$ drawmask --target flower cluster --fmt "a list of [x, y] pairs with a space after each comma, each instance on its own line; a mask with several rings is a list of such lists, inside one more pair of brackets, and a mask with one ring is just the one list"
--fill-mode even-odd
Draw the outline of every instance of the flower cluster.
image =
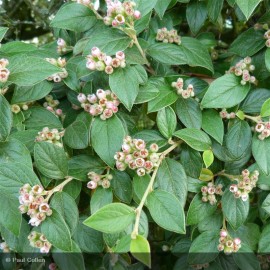
[[217, 202], [216, 194], [217, 195], [221, 195], [223, 194], [222, 187], [224, 187], [220, 184], [219, 183], [216, 187], [213, 183], [208, 183], [208, 185], [201, 188], [202, 196], [202, 201], [204, 202], [208, 202], [212, 205], [216, 204]]
[[16, 104], [12, 104], [11, 107], [11, 111], [16, 114], [23, 110], [25, 111], [29, 109], [29, 106], [33, 105], [36, 102], [24, 102], [26, 103]]
[[223, 251], [224, 249], [224, 253], [228, 255], [234, 252], [237, 252], [241, 247], [241, 240], [238, 238], [234, 238], [230, 237], [227, 230], [223, 229], [221, 229], [220, 234], [219, 243], [218, 247], [217, 247], [219, 251]]
[[255, 127], [255, 131], [261, 134], [257, 137], [261, 140], [265, 140], [264, 139], [270, 136], [270, 122], [259, 122]]
[[97, 94], [91, 94], [86, 96], [85, 94], [81, 93], [79, 94], [77, 98], [80, 103], [81, 103], [81, 107], [87, 112], [88, 112], [93, 116], [97, 116], [99, 115], [102, 120], [105, 120], [112, 117], [114, 114], [118, 112], [118, 107], [120, 103], [116, 95], [109, 90], [106, 90], [98, 89], [96, 93]]
[[0, 250], [4, 251], [2, 252], [5, 253], [9, 253], [10, 251], [10, 249], [7, 243], [6, 242], [2, 242], [1, 244], [0, 242]]
[[62, 116], [63, 113], [61, 109], [57, 109], [57, 107], [59, 104], [60, 103], [59, 100], [54, 100], [52, 95], [47, 95], [45, 98], [46, 102], [43, 103], [43, 106], [48, 110], [53, 113], [57, 116]]
[[220, 117], [224, 119], [234, 119], [236, 116], [237, 115], [233, 112], [228, 113], [226, 109], [222, 109], [219, 114], [220, 114]]
[[235, 198], [240, 198], [240, 196], [243, 201], [247, 201], [248, 199], [248, 195], [251, 191], [256, 185], [256, 183], [258, 180], [259, 173], [256, 169], [254, 172], [250, 173], [249, 170], [246, 169], [242, 171], [242, 174], [239, 179], [235, 179], [238, 181], [238, 184], [232, 184], [229, 189], [234, 195]]
[[41, 132], [38, 132], [38, 135], [35, 140], [37, 142], [45, 141], [51, 143], [52, 143], [60, 147], [63, 147], [62, 138], [64, 135], [64, 131], [59, 132], [57, 129], [51, 129], [51, 131], [48, 127], [44, 127]]
[[135, 170], [139, 176], [143, 176], [147, 173], [151, 173], [156, 166], [159, 160], [160, 156], [157, 152], [159, 149], [158, 145], [154, 143], [150, 145], [149, 150], [146, 148], [146, 144], [144, 140], [140, 139], [133, 139], [128, 135], [124, 140], [122, 147], [122, 152], [117, 152], [114, 157], [116, 161], [116, 166], [118, 170], [123, 171], [128, 167], [133, 170]]
[[183, 89], [184, 83], [183, 79], [182, 78], [178, 78], [177, 81], [172, 83], [172, 87], [176, 88], [177, 92], [177, 94], [182, 95], [183, 98], [186, 99], [190, 97], [194, 97], [195, 94], [194, 91], [193, 85], [191, 84], [188, 85], [187, 89]]
[[29, 242], [32, 247], [39, 248], [41, 253], [49, 253], [50, 250], [52, 245], [51, 244], [44, 235], [35, 231], [32, 231], [28, 237]]
[[125, 1], [122, 3], [118, 0], [106, 0], [107, 6], [107, 14], [104, 18], [104, 23], [107, 25], [112, 25], [113, 27], [126, 26], [133, 25], [134, 20], [136, 20], [140, 19], [141, 15], [140, 11], [133, 9], [136, 5], [136, 3], [132, 1]]
[[110, 183], [111, 179], [112, 181], [113, 176], [107, 172], [107, 173], [103, 175], [95, 173], [96, 172], [91, 171], [88, 173], [88, 177], [91, 181], [90, 180], [87, 184], [87, 187], [90, 189], [95, 189], [98, 185], [103, 187], [104, 188], [109, 188], [111, 184]]
[[0, 59], [0, 82], [3, 83], [7, 82], [8, 78], [10, 74], [10, 72], [6, 67], [9, 63], [9, 61], [8, 60], [3, 58], [4, 59]]
[[91, 70], [104, 71], [108, 74], [112, 74], [113, 73], [115, 68], [120, 68], [118, 67], [125, 68], [126, 66], [125, 56], [124, 52], [120, 51], [116, 52], [116, 53], [115, 57], [113, 57], [109, 56], [102, 52], [99, 48], [95, 47], [93, 47], [91, 51], [91, 54], [87, 55], [87, 60], [86, 67]]
[[41, 222], [45, 220], [48, 215], [49, 217], [52, 213], [52, 209], [51, 211], [49, 204], [46, 201], [44, 197], [47, 193], [42, 186], [38, 185], [36, 185], [32, 187], [28, 184], [25, 184], [20, 190], [19, 202], [20, 202], [19, 210], [20, 210], [22, 214], [27, 213], [30, 217], [31, 218], [29, 222], [32, 226], [38, 226], [42, 223]]
[[269, 29], [266, 33], [265, 31], [264, 37], [266, 40], [265, 45], [268, 47], [270, 47], [270, 31]]
[[59, 54], [63, 54], [67, 52], [67, 45], [64, 39], [60, 38], [57, 40], [57, 51]]
[[248, 82], [252, 83], [256, 83], [256, 79], [255, 76], [251, 76], [250, 73], [251, 72], [255, 70], [255, 66], [251, 64], [251, 59], [250, 57], [246, 57], [238, 62], [236, 65], [230, 68], [229, 73], [232, 73], [236, 75], [237, 76], [242, 76], [241, 84], [244, 85]]
[[60, 82], [69, 75], [66, 69], [65, 68], [66, 64], [66, 60], [59, 57], [58, 59], [50, 58], [46, 58], [45, 60], [54, 65], [60, 68], [62, 68], [62, 72], [56, 73], [51, 76], [48, 77], [47, 80], [56, 82]]
[[181, 43], [181, 38], [177, 33], [177, 31], [173, 29], [172, 30], [168, 30], [166, 27], [164, 27], [160, 29], [159, 28], [156, 36], [156, 40], [165, 43], [177, 43], [175, 44], [180, 45]]

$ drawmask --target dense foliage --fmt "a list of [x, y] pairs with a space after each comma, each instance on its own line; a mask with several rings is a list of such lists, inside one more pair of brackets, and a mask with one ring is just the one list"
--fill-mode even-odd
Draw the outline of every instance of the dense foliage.
[[[143, 269], [148, 266], [157, 269], [269, 269], [270, 237], [270, 59], [270, 2], [257, 0], [191, 0], [134, 0], [134, 2], [113, 0], [99, 1], [79, 0], [65, 2], [54, 16], [48, 17], [56, 41], [38, 47], [21, 41], [4, 42], [0, 49], [0, 231], [1, 240], [0, 269]], [[0, 39], [4, 38], [9, 28], [0, 27]]]

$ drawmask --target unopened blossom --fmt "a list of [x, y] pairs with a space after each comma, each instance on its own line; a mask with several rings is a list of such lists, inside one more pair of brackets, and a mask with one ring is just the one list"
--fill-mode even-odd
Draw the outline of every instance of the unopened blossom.
[[98, 89], [95, 94], [91, 94], [87, 95], [80, 93], [77, 97], [78, 101], [81, 103], [81, 107], [87, 112], [93, 116], [100, 116], [101, 120], [105, 120], [112, 117], [114, 114], [118, 112], [118, 107], [120, 103], [116, 95], [109, 90]]
[[47, 80], [49, 81], [60, 82], [69, 75], [66, 69], [65, 68], [66, 64], [66, 60], [63, 58], [59, 57], [58, 59], [52, 58], [46, 58], [45, 60], [54, 65], [62, 69], [62, 71], [54, 74], [48, 77]]
[[0, 250], [4, 251], [2, 252], [5, 253], [9, 253], [11, 251], [7, 243], [5, 242], [1, 242], [0, 245]]
[[46, 100], [43, 104], [44, 107], [48, 110], [56, 115], [57, 117], [62, 116], [63, 116], [63, 113], [61, 109], [57, 108], [60, 103], [59, 100], [54, 99], [52, 95], [47, 95], [46, 97], [45, 95], [45, 100]]
[[88, 178], [91, 180], [87, 183], [87, 187], [90, 189], [94, 189], [98, 187], [99, 186], [101, 186], [106, 189], [110, 187], [110, 182], [113, 178], [113, 176], [108, 172], [105, 174], [98, 174], [92, 171], [91, 170], [88, 174]]
[[9, 61], [7, 59], [3, 58], [1, 59], [0, 60], [0, 83], [4, 83], [7, 82], [8, 78], [10, 74], [10, 72], [7, 68], [7, 67], [9, 63]]
[[20, 192], [19, 200], [20, 204], [19, 209], [22, 214], [26, 213], [30, 218], [29, 223], [32, 226], [39, 226], [46, 218], [46, 217], [51, 215], [52, 211], [49, 205], [46, 201], [45, 197], [47, 193], [42, 186], [38, 185], [36, 185], [32, 187], [28, 184], [26, 184], [20, 189], [19, 194]]
[[234, 112], [230, 112], [229, 114], [225, 108], [221, 110], [220, 113], [219, 112], [221, 118], [226, 119], [233, 119], [237, 116], [236, 115]]
[[[202, 201], [204, 202], [208, 202], [212, 205], [213, 205], [217, 204], [218, 200], [223, 193], [222, 188], [223, 187], [221, 184], [215, 185], [212, 183], [208, 183], [207, 186], [203, 186], [201, 189], [202, 195]], [[218, 195], [220, 196], [217, 196]]]
[[231, 237], [226, 229], [221, 229], [220, 233], [219, 244], [217, 248], [220, 251], [225, 251], [223, 252], [227, 255], [237, 252], [241, 247], [241, 242], [240, 238], [233, 238]]
[[260, 140], [264, 140], [264, 139], [269, 137], [270, 135], [270, 121], [268, 122], [261, 122], [257, 123], [255, 127], [255, 131], [259, 133], [258, 139], [259, 138]]
[[143, 176], [152, 172], [156, 167], [160, 157], [160, 154], [157, 153], [159, 149], [158, 145], [154, 143], [150, 145], [149, 149], [147, 149], [145, 141], [141, 139], [132, 139], [129, 135], [123, 140], [122, 151], [117, 153], [114, 157], [116, 161], [116, 168], [121, 171], [124, 171], [128, 167], [133, 170], [135, 170], [139, 176]]
[[87, 55], [86, 59], [87, 57], [86, 67], [91, 70], [103, 71], [107, 74], [112, 74], [116, 68], [124, 68], [126, 67], [125, 54], [123, 51], [120, 51], [116, 52], [115, 56], [111, 56], [107, 55], [98, 48], [97, 47], [93, 47], [91, 51], [91, 54]]
[[251, 64], [252, 61], [250, 57], [246, 57], [238, 62], [237, 64], [229, 69], [228, 73], [232, 73], [242, 78], [241, 83], [243, 85], [244, 85], [248, 82], [255, 84], [256, 82], [256, 77], [250, 74], [255, 70], [255, 66]]
[[240, 198], [244, 201], [247, 201], [249, 197], [249, 195], [248, 195], [256, 185], [256, 184], [258, 180], [259, 172], [256, 170], [251, 173], [250, 171], [246, 169], [244, 170], [243, 170], [241, 175], [238, 179], [234, 179], [238, 181], [237, 182], [236, 184], [231, 184], [229, 190], [233, 193], [235, 198]]
[[195, 93], [194, 94], [194, 89], [192, 84], [189, 84], [185, 90], [184, 87], [184, 82], [182, 78], [178, 78], [177, 81], [172, 83], [172, 87], [176, 88], [178, 96], [179, 95], [180, 95], [185, 99], [189, 98], [190, 97], [194, 97]]
[[267, 30], [264, 35], [264, 37], [266, 40], [265, 45], [268, 47], [270, 47], [270, 30]]
[[43, 234], [39, 233], [35, 231], [32, 231], [28, 237], [28, 239], [30, 243], [31, 246], [40, 249], [41, 254], [42, 253], [49, 253], [50, 249], [51, 249], [52, 245]]
[[135, 20], [141, 19], [141, 15], [140, 11], [135, 9], [136, 3], [132, 1], [124, 1], [123, 3], [118, 0], [106, 0], [107, 6], [107, 13], [105, 17], [104, 18], [104, 22], [106, 25], [110, 25], [114, 27], [124, 27], [129, 25], [133, 25]]
[[165, 27], [164, 27], [160, 29], [159, 28], [156, 36], [156, 40], [165, 43], [176, 43], [178, 45], [182, 44], [181, 43], [181, 37], [178, 35], [176, 30], [175, 29], [169, 30]]
[[67, 45], [65, 40], [61, 38], [60, 37], [57, 41], [57, 51], [59, 54], [63, 54], [67, 52]]
[[47, 127], [45, 127], [41, 130], [43, 131], [38, 132], [38, 135], [35, 140], [36, 142], [40, 142], [44, 141], [47, 142], [52, 143], [60, 147], [63, 147], [62, 138], [64, 135], [64, 131], [59, 131], [56, 129], [50, 129]]

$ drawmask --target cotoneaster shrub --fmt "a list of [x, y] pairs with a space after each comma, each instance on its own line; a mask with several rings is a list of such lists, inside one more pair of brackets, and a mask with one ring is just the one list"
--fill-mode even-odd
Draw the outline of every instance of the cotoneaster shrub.
[[[142, 269], [147, 266], [158, 269], [269, 269], [270, 237], [270, 86], [269, 82], [270, 74], [270, 2], [257, 0], [198, 1], [180, 0], [166, 0], [102, 1], [78, 0], [65, 3], [51, 20], [55, 41], [39, 47], [19, 41], [3, 43], [0, 49], [0, 196], [1, 269], [132, 269]], [[1, 40], [8, 29], [1, 27]]]

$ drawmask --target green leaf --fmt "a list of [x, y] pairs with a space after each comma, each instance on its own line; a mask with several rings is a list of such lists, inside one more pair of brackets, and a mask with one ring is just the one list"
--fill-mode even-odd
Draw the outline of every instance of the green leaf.
[[224, 193], [222, 197], [222, 210], [224, 215], [226, 219], [234, 230], [236, 230], [246, 221], [249, 211], [249, 202], [248, 200], [244, 202], [241, 198], [235, 198], [232, 192], [231, 192], [227, 189]]
[[188, 260], [190, 264], [201, 264], [208, 263], [212, 261], [217, 257], [219, 253], [217, 249], [217, 247], [219, 243], [219, 231], [206, 231], [201, 234], [193, 241], [189, 250], [189, 253]]
[[[13, 83], [19, 86], [32, 86], [44, 80], [50, 76], [63, 70], [51, 64], [47, 61], [37, 57], [28, 56], [24, 55], [17, 55], [9, 58], [10, 65], [7, 67], [10, 71], [10, 75], [8, 81]], [[33, 71], [35, 72], [35, 76], [33, 76]]]
[[72, 249], [72, 244], [71, 235], [68, 227], [63, 218], [56, 210], [52, 208], [53, 213], [42, 222], [41, 227], [41, 233], [45, 235], [45, 236], [51, 244], [57, 248], [62, 250], [65, 251], [71, 251]]
[[75, 121], [65, 129], [64, 142], [70, 147], [74, 149], [83, 149], [88, 147], [89, 143], [89, 136], [90, 136], [88, 128], [84, 122], [82, 121]]
[[79, 217], [78, 207], [73, 198], [65, 192], [57, 192], [52, 198], [50, 202], [50, 206], [58, 212], [64, 219], [69, 228], [71, 235], [72, 235], [76, 228], [78, 223]]
[[171, 138], [176, 128], [177, 123], [176, 116], [173, 110], [170, 106], [167, 107], [162, 109], [158, 111], [157, 117], [156, 122], [157, 120], [157, 125], [160, 132], [164, 137], [168, 139]]
[[182, 145], [181, 148], [180, 159], [181, 163], [184, 167], [186, 174], [194, 178], [198, 178], [200, 175], [200, 174], [203, 164], [202, 158], [199, 152], [186, 145]]
[[246, 31], [240, 34], [232, 43], [230, 47], [230, 51], [242, 57], [251, 56], [252, 56], [262, 49], [265, 45], [265, 39], [263, 38], [263, 34], [264, 33], [259, 30], [255, 30], [252, 26], [252, 28], [250, 28]]
[[217, 206], [216, 205], [212, 205], [208, 202], [203, 202], [202, 200], [202, 196], [200, 193], [195, 196], [190, 204], [187, 214], [187, 224], [189, 225], [193, 225], [197, 224], [205, 218], [212, 215], [216, 210]]
[[103, 161], [107, 163], [111, 167], [113, 167], [115, 163], [114, 156], [116, 152], [120, 150], [125, 135], [125, 131], [123, 126], [121, 120], [115, 116], [114, 116], [104, 121], [99, 118], [95, 118], [91, 128], [91, 140], [93, 148]]
[[182, 206], [184, 206], [186, 201], [187, 193], [187, 179], [186, 174], [182, 165], [178, 162], [172, 159], [168, 158], [167, 158], [163, 160], [161, 165], [158, 169], [156, 177], [156, 182], [155, 182], [158, 188], [159, 189], [163, 190], [175, 195], [175, 196], [180, 202]]
[[123, 104], [129, 111], [131, 110], [139, 91], [139, 86], [140, 82], [139, 81], [138, 76], [135, 76], [136, 72], [137, 72], [135, 67], [133, 66], [128, 66], [124, 68], [119, 68], [112, 73], [109, 77], [109, 84], [112, 91], [116, 94], [119, 99]]
[[129, 175], [125, 172], [114, 170], [116, 171], [111, 171], [113, 178], [111, 181], [111, 186], [113, 190], [114, 195], [121, 201], [129, 204], [131, 202], [132, 198], [132, 182]]
[[185, 234], [185, 218], [183, 206], [181, 204], [174, 195], [168, 192], [160, 190], [155, 190], [150, 193], [147, 197], [147, 206], [153, 219], [158, 225], [167, 230], [182, 234]]
[[186, 99], [180, 97], [177, 101], [176, 104], [176, 112], [178, 117], [183, 124], [188, 128], [193, 128], [200, 129], [202, 125], [202, 114], [199, 103], [194, 99], [190, 98]]
[[219, 114], [216, 110], [208, 109], [210, 110], [204, 110], [202, 114], [202, 129], [212, 137], [220, 144], [224, 143], [223, 142], [224, 130], [224, 125], [222, 120]]
[[251, 143], [252, 137], [251, 130], [249, 124], [245, 121], [239, 121], [231, 127], [228, 132], [225, 138], [225, 142], [226, 146], [230, 153], [232, 155], [237, 159], [239, 158], [246, 153], [247, 150], [251, 147]]
[[36, 164], [37, 167], [40, 172], [46, 176], [49, 177], [56, 179], [62, 179], [66, 176], [68, 175], [68, 165], [67, 156], [63, 148], [62, 148], [51, 143], [45, 142], [37, 142], [34, 148], [34, 157]]
[[258, 139], [258, 134], [255, 134], [252, 141], [252, 153], [255, 160], [260, 169], [267, 175], [269, 175], [270, 173], [270, 154], [269, 156], [270, 150], [270, 138], [269, 138], [262, 140]]
[[207, 3], [207, 7], [208, 15], [210, 19], [212, 22], [216, 22], [217, 21], [220, 14], [223, 6], [223, 2], [224, 2], [223, 0], [217, 1], [213, 0], [209, 0]]
[[260, 115], [263, 117], [265, 117], [270, 116], [270, 98], [266, 100], [262, 106]]
[[7, 27], [0, 27], [0, 42], [1, 42], [9, 28]]
[[[158, 43], [150, 46], [147, 50], [148, 54], [156, 60], [161, 63], [169, 65], [183, 65], [187, 64], [193, 67], [198, 66], [205, 68], [209, 70], [213, 73], [213, 67], [211, 59], [208, 52], [204, 46], [197, 40], [193, 38], [189, 37], [183, 37], [181, 40], [181, 45], [170, 44], [162, 43]], [[162, 54], [160, 53], [162, 50]]]
[[136, 4], [136, 9], [138, 9], [141, 13], [141, 15], [142, 17], [149, 13], [155, 6], [158, 0], [150, 0], [152, 1], [144, 0], [134, 0], [134, 1]]
[[265, 53], [265, 64], [268, 71], [270, 71], [270, 48], [267, 48], [266, 52]]
[[51, 112], [41, 107], [32, 107], [26, 112], [30, 113], [30, 117], [29, 118], [25, 120], [24, 124], [25, 124], [27, 129], [31, 129], [39, 131], [43, 129], [45, 127], [49, 127], [47, 128], [52, 129], [54, 128], [59, 129], [63, 128], [61, 123], [59, 119]]
[[38, 50], [37, 46], [27, 43], [20, 41], [13, 41], [4, 44], [1, 46], [0, 51], [9, 56], [13, 56], [21, 54], [27, 54], [31, 52], [36, 51]]
[[82, 181], [89, 181], [89, 179], [87, 176], [88, 172], [93, 171], [100, 174], [103, 173], [103, 172], [105, 168], [105, 164], [99, 159], [95, 156], [79, 155], [77, 156], [73, 156], [68, 162], [69, 172], [68, 170], [68, 175]]
[[258, 258], [253, 252], [251, 248], [245, 243], [244, 242], [241, 246], [240, 250], [236, 253], [238, 254], [234, 253], [233, 256], [234, 260], [239, 268], [239, 269], [243, 270], [252, 269], [261, 269], [260, 262]]
[[19, 190], [23, 185], [28, 183], [32, 186], [36, 185], [40, 185], [40, 182], [38, 178], [31, 167], [24, 165], [26, 164], [19, 163], [17, 160], [17, 163], [13, 162], [3, 163], [1, 163], [0, 168], [0, 190], [5, 191], [5, 193], [12, 194], [10, 195], [18, 196], [19, 192]]
[[8, 193], [4, 190], [0, 189], [0, 203], [2, 210], [1, 212], [0, 210], [0, 224], [17, 236], [18, 236], [20, 232], [20, 228], [22, 220], [22, 216], [19, 210], [18, 209], [19, 205], [19, 201], [17, 197]]
[[130, 247], [130, 251], [131, 253], [135, 258], [149, 267], [151, 267], [151, 259], [150, 246], [147, 240], [143, 236], [139, 235], [135, 238], [137, 239], [131, 239]]
[[114, 28], [109, 28], [106, 26], [102, 25], [102, 27], [96, 29], [90, 37], [88, 42], [87, 43], [84, 48], [83, 55], [88, 55], [93, 47], [97, 47], [103, 52], [109, 55], [113, 55], [118, 51], [124, 51], [129, 45], [131, 41], [131, 39], [125, 34], [119, 30]]
[[51, 23], [52, 28], [53, 27], [65, 29], [77, 32], [83, 32], [88, 30], [93, 27], [97, 20], [95, 15], [92, 10], [84, 5], [75, 3], [69, 3], [67, 4], [62, 6], [55, 16]]
[[227, 74], [217, 79], [212, 83], [210, 85], [202, 101], [201, 105], [205, 108], [229, 108], [234, 106], [238, 104], [245, 98], [248, 93], [250, 88], [249, 84], [244, 85], [244, 86], [240, 84], [240, 79], [233, 74]]
[[203, 152], [203, 160], [206, 167], [207, 168], [211, 166], [214, 161], [214, 155], [212, 151], [213, 150], [207, 150]]
[[[133, 179], [133, 186], [134, 200], [138, 199], [139, 201], [140, 202], [148, 185], [149, 185], [150, 180], [150, 176], [147, 174], [141, 177], [136, 174]], [[146, 203], [147, 205], [147, 202]]]
[[161, 85], [163, 86], [159, 87], [159, 92], [158, 96], [148, 102], [148, 113], [158, 111], [172, 104], [177, 100], [178, 96], [175, 91], [171, 89], [172, 88], [166, 85]]
[[0, 95], [0, 141], [5, 141], [9, 135], [12, 127], [12, 114], [10, 106], [7, 100], [6, 100], [4, 96]]
[[26, 102], [30, 102], [38, 100], [44, 97], [50, 93], [53, 87], [53, 83], [47, 81], [43, 81], [33, 86], [23, 87], [16, 87], [11, 102], [13, 104], [23, 103]]
[[120, 203], [112, 203], [103, 207], [84, 221], [84, 224], [89, 227], [105, 233], [115, 233], [123, 231], [126, 228], [135, 220], [135, 210], [132, 208], [124, 204]]
[[[214, 176], [212, 171], [206, 168], [202, 168], [199, 178], [199, 180], [204, 181], [210, 181], [212, 180]], [[208, 150], [206, 151], [210, 151], [212, 150]]]
[[268, 194], [268, 195], [263, 202], [261, 206], [262, 206], [262, 210], [263, 208], [269, 215], [270, 213], [270, 194]]
[[197, 34], [202, 27], [207, 17], [207, 12], [206, 3], [201, 1], [197, 1], [199, 0], [192, 2], [187, 5], [186, 14], [186, 18], [189, 26], [193, 34]]
[[255, 9], [261, 1], [262, 0], [236, 0], [236, 2], [239, 7], [245, 16], [247, 20], [250, 18]]
[[81, 249], [82, 251], [92, 253], [100, 253], [103, 251], [104, 247], [103, 238], [101, 233], [88, 227], [83, 224], [83, 219], [86, 217], [81, 217], [79, 221], [79, 223], [73, 235], [74, 239]]
[[32, 160], [29, 152], [25, 145], [21, 143], [21, 142], [13, 138], [6, 142], [0, 142], [0, 164], [4, 164], [12, 162], [16, 162], [24, 164], [32, 168]]
[[208, 135], [202, 131], [197, 129], [191, 128], [185, 128], [175, 132], [174, 135], [175, 136], [181, 139], [187, 143], [190, 147], [198, 151], [202, 151], [209, 150], [211, 147], [211, 141]]
[[270, 244], [269, 240], [270, 234], [270, 224], [269, 224], [265, 226], [261, 234], [259, 242], [258, 252], [263, 253], [269, 253], [270, 251]]
[[165, 0], [161, 1], [157, 1], [157, 2], [154, 9], [161, 19], [162, 19], [166, 10], [170, 4], [171, 2], [171, 0]]
[[98, 187], [95, 191], [91, 198], [90, 204], [91, 214], [93, 214], [98, 211], [98, 210], [104, 206], [112, 203], [113, 201], [113, 194], [111, 189], [110, 188], [106, 189], [102, 187]]

